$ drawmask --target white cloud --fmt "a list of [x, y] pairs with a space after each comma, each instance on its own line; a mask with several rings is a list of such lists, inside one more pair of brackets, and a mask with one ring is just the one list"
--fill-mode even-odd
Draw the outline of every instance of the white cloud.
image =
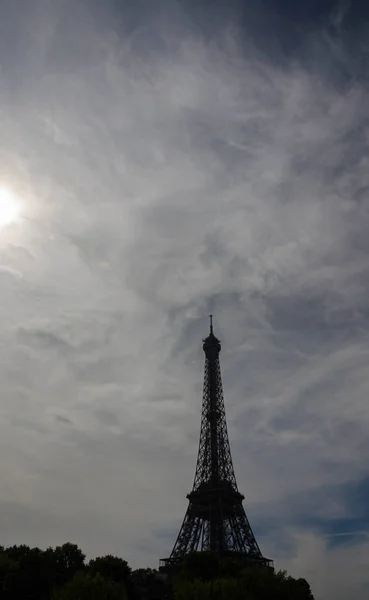
[[338, 546], [329, 546], [327, 539], [312, 532], [301, 530], [290, 531], [290, 541], [293, 546], [292, 557], [284, 563], [291, 573], [300, 573], [311, 583], [314, 595], [318, 599], [322, 598], [344, 600], [350, 597], [364, 598], [368, 588], [369, 581], [368, 574], [368, 543], [366, 538], [358, 536], [354, 543], [342, 544]]
[[[277, 503], [298, 516], [297, 497], [326, 485], [339, 485], [364, 475], [368, 451], [367, 314], [368, 149], [366, 84], [356, 81], [341, 89], [316, 64], [308, 69], [298, 64], [281, 67], [249, 48], [245, 55], [236, 44], [208, 44], [199, 36], [182, 34], [177, 44], [163, 34], [172, 52], [151, 51], [144, 33], [137, 39], [118, 39], [92, 19], [74, 19], [72, 5], [67, 25], [59, 18], [66, 6], [60, 3], [60, 15], [42, 13], [39, 35], [25, 40], [33, 76], [21, 86], [18, 76], [29, 60], [20, 61], [13, 77], [2, 73], [2, 178], [17, 191], [23, 202], [24, 223], [0, 231], [1, 343], [0, 349], [2, 477], [0, 534], [4, 543], [27, 542], [46, 546], [73, 537], [90, 554], [114, 551], [137, 565], [169, 553], [168, 542], [155, 535], [181, 522], [194, 471], [199, 427], [202, 371], [201, 337], [206, 333], [208, 309], [213, 310], [224, 347], [221, 355], [236, 474], [254, 513], [272, 517]], [[339, 569], [345, 558], [308, 531], [297, 539], [294, 558], [285, 558], [297, 574], [311, 573], [319, 589], [319, 577], [310, 569]], [[322, 492], [321, 514], [346, 512]], [[320, 597], [328, 600], [336, 589], [332, 576]], [[45, 528], [38, 520], [41, 512], [47, 516]]]

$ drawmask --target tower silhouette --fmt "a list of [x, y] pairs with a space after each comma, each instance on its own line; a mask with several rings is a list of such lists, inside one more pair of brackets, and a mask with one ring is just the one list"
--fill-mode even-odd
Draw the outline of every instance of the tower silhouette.
[[200, 440], [193, 489], [187, 496], [189, 503], [179, 534], [169, 558], [162, 559], [161, 563], [167, 566], [179, 564], [188, 553], [195, 551], [210, 551], [222, 556], [230, 556], [263, 566], [272, 566], [272, 561], [263, 557], [248, 520], [242, 504], [244, 497], [238, 490], [232, 461], [226, 421], [219, 357], [221, 346], [219, 339], [214, 335], [212, 316], [210, 314], [210, 334], [203, 341], [203, 348], [205, 355], [205, 365]]

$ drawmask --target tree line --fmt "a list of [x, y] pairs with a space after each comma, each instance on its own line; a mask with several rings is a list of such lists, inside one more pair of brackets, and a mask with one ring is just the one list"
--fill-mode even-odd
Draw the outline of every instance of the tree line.
[[86, 562], [86, 556], [76, 544], [67, 543], [59, 546], [42, 550], [24, 545], [6, 547], [0, 547], [0, 600], [314, 600], [309, 585], [305, 579], [294, 579], [284, 572], [262, 567], [245, 568], [245, 564], [232, 559], [221, 559], [216, 555], [206, 552], [197, 552], [187, 556], [181, 568], [171, 571], [151, 569], [140, 569], [132, 570], [124, 559], [110, 555], [99, 557]]

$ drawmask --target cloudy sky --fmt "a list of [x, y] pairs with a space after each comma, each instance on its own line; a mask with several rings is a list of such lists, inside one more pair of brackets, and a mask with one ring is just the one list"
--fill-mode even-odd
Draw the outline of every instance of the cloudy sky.
[[[229, 432], [239, 489], [246, 495], [245, 508], [264, 555], [274, 559], [277, 567], [308, 579], [318, 600], [365, 599], [369, 588], [369, 259], [369, 115], [367, 13], [356, 2], [295, 2], [283, 0], [232, 2], [88, 0], [1, 0], [0, 15], [0, 543], [46, 546], [73, 540], [91, 557], [111, 552], [125, 558], [132, 567], [154, 566], [170, 553], [187, 506], [195, 468], [200, 421], [203, 368], [202, 338], [208, 333], [208, 312], [215, 314], [215, 330], [223, 345], [221, 360]], [[17, 202], [18, 216], [12, 218], [11, 201]]]

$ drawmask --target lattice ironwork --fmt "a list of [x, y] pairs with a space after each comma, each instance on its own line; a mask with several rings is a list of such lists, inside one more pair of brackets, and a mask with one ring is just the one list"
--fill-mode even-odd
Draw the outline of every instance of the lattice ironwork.
[[244, 497], [238, 490], [232, 460], [227, 428], [219, 356], [221, 348], [220, 342], [213, 332], [212, 315], [210, 321], [210, 335], [202, 342], [205, 355], [205, 365], [200, 440], [193, 489], [187, 496], [189, 503], [186, 514], [170, 557], [161, 561], [165, 564], [178, 564], [189, 553], [195, 551], [211, 551], [223, 555], [234, 555], [256, 564], [271, 566], [272, 561], [264, 558], [256, 541], [242, 504]]

